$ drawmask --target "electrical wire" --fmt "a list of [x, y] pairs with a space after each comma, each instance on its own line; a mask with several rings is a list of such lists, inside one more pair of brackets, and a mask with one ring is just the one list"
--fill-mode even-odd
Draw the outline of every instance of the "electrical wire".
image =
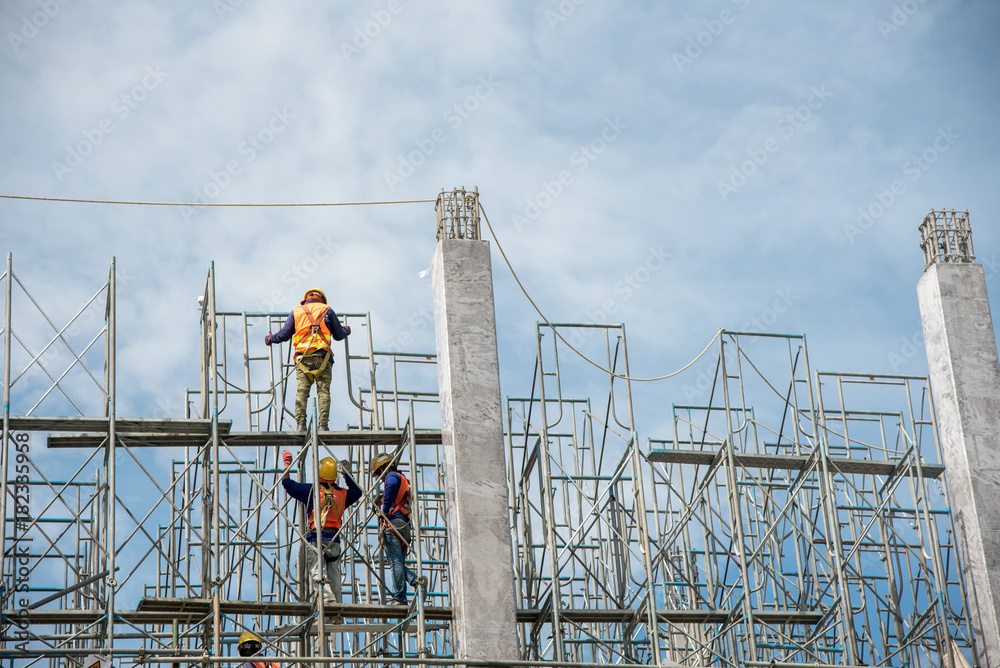
[[210, 202], [197, 203], [189, 202], [160, 202], [84, 199], [13, 195], [0, 195], [0, 199], [8, 199], [61, 202], [152, 206], [229, 207], [323, 207], [422, 203], [436, 202], [436, 199], [401, 200], [393, 201], [341, 202], [309, 203], [232, 203]]
[[[0, 199], [8, 199], [40, 201], [124, 205], [152, 206], [229, 207], [312, 207], [357, 206], [395, 204], [426, 203], [436, 202], [437, 199], [353, 202], [297, 203], [231, 203], [209, 202], [200, 203], [184, 202], [165, 202], [63, 198], [0, 194]], [[543, 313], [524, 286], [507, 256], [489, 220], [484, 207], [480, 203], [479, 208], [496, 245], [520, 289], [539, 315], [542, 320], [568, 348], [591, 365], [615, 378], [639, 382], [649, 382], [667, 379], [677, 375], [688, 369], [704, 356], [723, 332], [721, 328], [712, 338], [701, 352], [685, 366], [671, 373], [654, 377], [640, 378], [617, 373], [592, 360], [571, 344], [565, 338]]]
[[558, 338], [571, 350], [584, 360], [598, 369], [614, 378], [619, 378], [625, 380], [641, 382], [649, 382], [667, 379], [677, 375], [688, 369], [707, 353], [713, 344], [722, 334], [724, 329], [720, 328], [700, 353], [690, 362], [683, 367], [671, 373], [659, 376], [646, 378], [634, 377], [623, 374], [619, 374], [610, 369], [605, 368], [598, 363], [592, 360], [568, 342], [544, 314], [529, 294], [517, 274], [507, 256], [489, 220], [484, 208], [480, 202], [479, 207], [488, 228], [505, 262], [522, 292], [537, 312], [545, 325], [549, 326]]

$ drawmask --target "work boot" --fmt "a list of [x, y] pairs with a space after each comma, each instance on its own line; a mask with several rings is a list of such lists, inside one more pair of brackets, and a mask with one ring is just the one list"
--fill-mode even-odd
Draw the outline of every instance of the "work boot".
[[306, 430], [307, 426], [306, 422], [302, 421], [304, 422], [298, 422], [296, 426], [296, 431], [301, 432], [307, 431]]
[[414, 588], [419, 587], [423, 589], [426, 594], [426, 590], [428, 583], [428, 579], [424, 576], [419, 576], [413, 580], [412, 584]]
[[318, 429], [320, 431], [329, 431], [328, 426], [326, 422], [323, 422], [319, 424]]

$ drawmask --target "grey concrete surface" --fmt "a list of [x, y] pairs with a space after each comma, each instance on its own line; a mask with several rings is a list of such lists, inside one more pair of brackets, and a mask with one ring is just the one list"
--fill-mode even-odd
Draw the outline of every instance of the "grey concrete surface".
[[457, 659], [517, 659], [518, 648], [511, 535], [505, 462], [494, 303], [489, 243], [481, 240], [445, 239], [439, 241], [432, 263], [432, 275], [447, 504], [446, 514], [449, 527], [450, 591], [454, 616], [452, 635]]
[[962, 564], [981, 668], [1000, 668], [1000, 479], [1000, 369], [983, 268], [977, 263], [931, 264], [918, 283], [917, 290], [929, 367], [932, 392], [957, 533], [957, 541], [962, 551]]

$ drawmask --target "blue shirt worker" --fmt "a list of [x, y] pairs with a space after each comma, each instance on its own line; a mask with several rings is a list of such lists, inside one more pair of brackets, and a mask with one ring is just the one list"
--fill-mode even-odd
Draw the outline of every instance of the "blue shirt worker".
[[398, 471], [390, 455], [383, 453], [374, 456], [371, 462], [371, 469], [373, 477], [381, 482], [383, 493], [378, 514], [380, 523], [379, 533], [384, 555], [391, 568], [393, 586], [393, 590], [385, 603], [389, 605], [407, 605], [407, 585], [420, 586], [426, 590], [427, 582], [426, 577], [418, 577], [416, 573], [405, 565], [405, 555], [408, 550], [411, 537], [410, 516], [410, 484], [406, 477]]
[[340, 341], [352, 333], [350, 326], [342, 326], [336, 314], [327, 304], [325, 293], [318, 289], [309, 289], [298, 307], [294, 308], [279, 331], [265, 335], [265, 345], [280, 343], [291, 339], [295, 350], [297, 389], [295, 401], [295, 418], [297, 431], [305, 431], [307, 402], [312, 384], [316, 382], [319, 415], [318, 419], [320, 431], [327, 431], [331, 401], [330, 390], [332, 375], [333, 354], [331, 348], [331, 340]]
[[316, 583], [322, 583], [320, 588], [325, 602], [341, 602], [341, 579], [340, 560], [342, 553], [339, 533], [342, 525], [343, 511], [362, 498], [362, 491], [350, 475], [346, 463], [341, 468], [347, 488], [342, 488], [335, 483], [338, 473], [338, 463], [331, 457], [321, 459], [319, 467], [322, 563], [322, 568], [317, 555], [313, 486], [309, 483], [300, 483], [290, 479], [289, 472], [292, 461], [291, 452], [283, 451], [282, 456], [285, 467], [282, 485], [288, 495], [305, 506], [308, 519], [308, 531], [305, 536], [307, 544], [305, 552], [305, 568], [309, 576], [309, 597], [316, 595]]

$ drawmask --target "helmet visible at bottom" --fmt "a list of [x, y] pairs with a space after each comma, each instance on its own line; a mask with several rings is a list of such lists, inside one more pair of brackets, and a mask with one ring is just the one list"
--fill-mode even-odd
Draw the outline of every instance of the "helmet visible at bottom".
[[241, 657], [250, 657], [258, 655], [262, 648], [262, 641], [257, 635], [249, 631], [245, 631], [240, 635], [238, 643], [238, 652]]

